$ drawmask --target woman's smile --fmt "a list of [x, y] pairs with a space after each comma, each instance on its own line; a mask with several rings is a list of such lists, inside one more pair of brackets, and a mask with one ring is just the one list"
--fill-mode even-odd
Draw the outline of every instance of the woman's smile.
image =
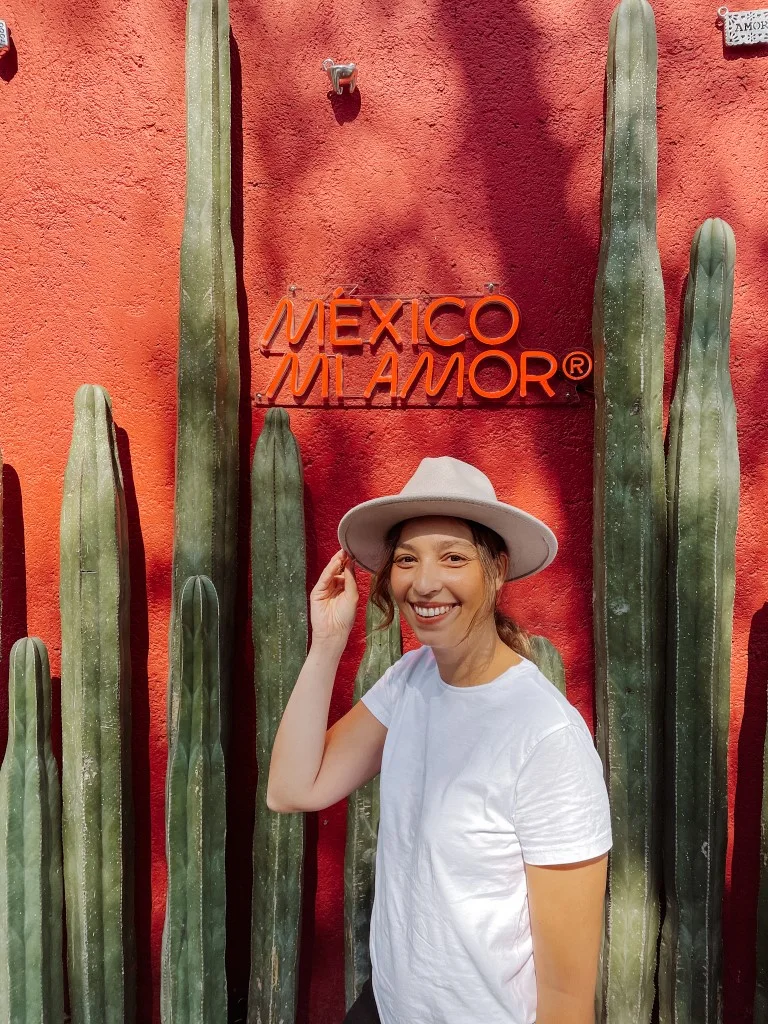
[[445, 621], [459, 604], [427, 605], [421, 605], [416, 602], [409, 602], [415, 613], [418, 624], [434, 624]]

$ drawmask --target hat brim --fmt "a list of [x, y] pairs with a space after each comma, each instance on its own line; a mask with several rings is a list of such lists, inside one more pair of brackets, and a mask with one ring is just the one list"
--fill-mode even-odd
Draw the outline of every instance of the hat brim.
[[440, 515], [473, 520], [491, 528], [504, 540], [509, 556], [509, 565], [505, 581], [529, 577], [541, 571], [552, 562], [557, 552], [557, 540], [552, 530], [541, 521], [523, 510], [504, 503], [479, 500], [431, 497], [427, 498], [395, 495], [371, 500], [354, 507], [343, 516], [338, 526], [338, 538], [342, 548], [364, 569], [371, 573], [378, 571], [386, 555], [383, 539], [390, 527], [404, 520], [421, 516]]

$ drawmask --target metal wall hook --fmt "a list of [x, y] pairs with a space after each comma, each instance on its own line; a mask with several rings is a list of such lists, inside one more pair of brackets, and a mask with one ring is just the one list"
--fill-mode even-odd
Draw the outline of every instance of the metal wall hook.
[[356, 63], [336, 63], [333, 58], [328, 57], [322, 63], [322, 68], [329, 76], [334, 92], [338, 94], [342, 93], [344, 85], [349, 85], [349, 92], [354, 92], [356, 87], [357, 67]]

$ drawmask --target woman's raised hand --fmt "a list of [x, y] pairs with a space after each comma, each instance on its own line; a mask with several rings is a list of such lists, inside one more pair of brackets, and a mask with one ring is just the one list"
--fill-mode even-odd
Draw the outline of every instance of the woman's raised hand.
[[310, 593], [310, 609], [313, 640], [336, 640], [345, 645], [354, 622], [359, 596], [353, 569], [354, 562], [342, 548], [335, 554], [322, 572], [316, 584]]

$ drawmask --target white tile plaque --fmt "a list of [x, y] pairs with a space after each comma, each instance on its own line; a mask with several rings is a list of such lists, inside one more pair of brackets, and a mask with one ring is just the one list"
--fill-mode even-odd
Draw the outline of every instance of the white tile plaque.
[[768, 9], [732, 12], [726, 7], [718, 8], [718, 14], [724, 23], [725, 41], [725, 46], [752, 45], [758, 43], [768, 43]]
[[9, 48], [9, 35], [6, 23], [0, 19], [0, 55], [5, 50]]

